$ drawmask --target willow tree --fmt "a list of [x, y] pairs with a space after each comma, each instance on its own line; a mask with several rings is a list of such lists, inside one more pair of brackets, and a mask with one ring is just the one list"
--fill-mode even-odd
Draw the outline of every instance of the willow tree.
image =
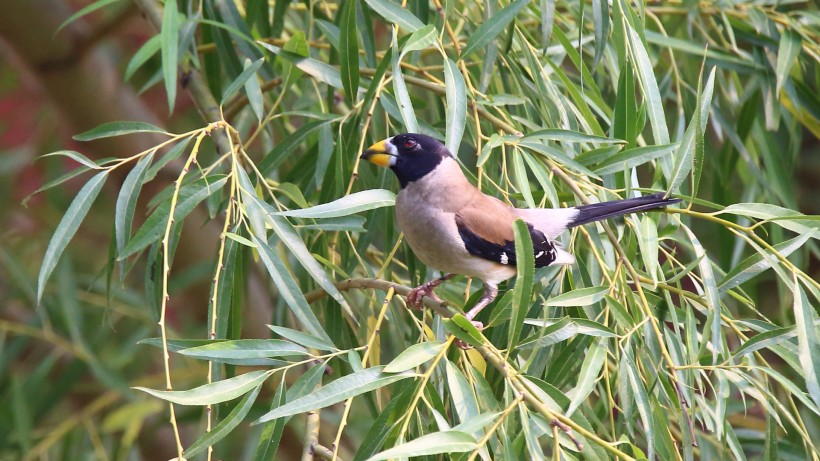
[[[431, 459], [817, 459], [820, 350], [817, 320], [820, 284], [807, 272], [820, 235], [818, 217], [800, 214], [793, 181], [805, 140], [820, 135], [818, 11], [777, 4], [635, 4], [621, 0], [562, 5], [547, 1], [365, 1], [326, 2], [137, 0], [138, 6], [157, 31], [129, 60], [126, 75], [138, 86], [163, 86], [171, 113], [181, 91], [192, 99], [200, 120], [177, 133], [136, 121], [112, 121], [75, 137], [79, 142], [124, 135], [160, 137], [151, 148], [94, 161], [73, 150], [58, 152], [79, 162], [85, 182], [68, 207], [45, 252], [38, 279], [37, 302], [57, 303], [49, 281], [64, 251], [113, 171], [129, 170], [107, 209], [94, 209], [113, 221], [105, 281], [90, 289], [150, 313], [139, 349], [129, 335], [116, 343], [136, 360], [157, 363], [163, 373], [128, 383], [143, 392], [126, 391], [121, 375], [108, 376], [105, 350], [82, 346], [95, 377], [116, 394], [110, 413], [127, 408], [137, 421], [170, 420], [176, 456], [197, 459], [293, 459], [280, 451], [296, 445], [306, 459], [390, 459], [424, 455]], [[562, 236], [563, 245], [577, 256], [576, 265], [534, 269], [532, 259], [518, 259], [518, 274], [479, 318], [487, 328], [477, 331], [461, 314], [479, 298], [480, 284], [459, 276], [438, 289], [446, 304], [429, 303], [424, 311], [407, 310], [404, 296], [410, 288], [438, 275], [417, 260], [402, 239], [391, 209], [398, 186], [389, 173], [360, 165], [359, 154], [373, 142], [399, 132], [421, 132], [445, 141], [471, 180], [486, 193], [521, 207], [571, 206], [661, 191], [684, 200], [681, 206], [571, 230]], [[191, 275], [174, 267], [176, 248], [210, 247], [210, 295], [196, 306], [176, 304], [172, 287]], [[173, 177], [147, 202], [138, 201], [144, 185], [163, 180], [160, 172]], [[40, 453], [61, 453], [61, 445], [43, 436]], [[456, 339], [473, 346], [466, 351], [455, 346]]]

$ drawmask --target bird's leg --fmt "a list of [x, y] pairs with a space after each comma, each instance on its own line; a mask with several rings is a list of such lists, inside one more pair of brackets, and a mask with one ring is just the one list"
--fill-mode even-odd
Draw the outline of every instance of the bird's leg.
[[[465, 316], [477, 329], [481, 330], [484, 326], [482, 322], [473, 320], [473, 318], [479, 314], [481, 310], [491, 303], [496, 297], [498, 293], [498, 289], [496, 285], [484, 282], [484, 288], [482, 296], [472, 309], [467, 312]], [[466, 343], [457, 339], [456, 343], [458, 347], [465, 350], [471, 347]]]
[[416, 309], [421, 309], [423, 306], [423, 300], [424, 296], [428, 296], [436, 302], [442, 305], [443, 301], [432, 291], [438, 286], [456, 275], [452, 273], [449, 273], [444, 275], [419, 286], [412, 289], [406, 296], [407, 303], [412, 307]]
[[496, 285], [485, 282], [483, 294], [474, 307], [467, 312], [466, 317], [468, 319], [479, 329], [483, 329], [483, 323], [476, 321], [471, 320], [479, 314], [481, 310], [491, 303], [496, 297], [498, 293], [498, 289]]

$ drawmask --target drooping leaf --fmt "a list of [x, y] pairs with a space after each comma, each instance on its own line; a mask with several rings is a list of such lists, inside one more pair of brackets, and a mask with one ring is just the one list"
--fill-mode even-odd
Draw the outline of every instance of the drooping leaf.
[[243, 398], [225, 418], [220, 421], [211, 431], [207, 432], [183, 452], [185, 457], [190, 458], [195, 456], [210, 446], [215, 444], [226, 436], [242, 422], [251, 409], [263, 385], [259, 384], [255, 389], [245, 395]]
[[529, 3], [529, 0], [515, 0], [491, 17], [485, 18], [485, 20], [470, 36], [466, 46], [461, 52], [460, 59], [464, 59], [474, 52], [482, 48], [497, 37], [515, 18], [520, 11]]
[[176, 0], [166, 0], [163, 7], [162, 25], [160, 30], [161, 52], [163, 77], [167, 98], [169, 113], [173, 113], [176, 97], [177, 75], [178, 51], [180, 17]]
[[359, 57], [358, 32], [356, 17], [356, 9], [357, 1], [346, 1], [341, 7], [342, 19], [340, 23], [340, 30], [339, 49], [341, 60], [340, 70], [343, 86], [349, 102], [353, 102], [356, 100], [359, 87]]
[[234, 399], [257, 387], [273, 373], [273, 371], [258, 370], [246, 373], [227, 379], [204, 385], [185, 391], [164, 391], [151, 389], [143, 387], [134, 387], [135, 390], [139, 390], [166, 401], [182, 405], [194, 405], [201, 406], [220, 403]]
[[37, 303], [39, 304], [42, 299], [46, 283], [71, 239], [75, 234], [101, 189], [108, 176], [109, 170], [105, 170], [97, 174], [88, 181], [76, 195], [54, 232], [44, 255], [39, 272], [37, 286]]
[[106, 123], [80, 134], [74, 136], [73, 139], [79, 141], [88, 141], [105, 138], [137, 133], [156, 133], [169, 134], [164, 130], [149, 123], [130, 121], [122, 121], [120, 122], [112, 122]]

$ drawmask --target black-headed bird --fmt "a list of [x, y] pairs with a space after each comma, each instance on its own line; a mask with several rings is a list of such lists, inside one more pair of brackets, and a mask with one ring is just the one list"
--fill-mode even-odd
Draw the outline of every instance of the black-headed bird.
[[[665, 207], [681, 200], [666, 198], [659, 194], [568, 208], [546, 209], [515, 208], [498, 199], [483, 193], [467, 180], [453, 156], [441, 142], [429, 136], [405, 132], [372, 145], [362, 154], [362, 158], [393, 171], [399, 181], [401, 189], [396, 198], [395, 209], [398, 224], [415, 255], [425, 264], [446, 274], [415, 288], [407, 295], [408, 304], [419, 309], [425, 295], [441, 304], [433, 289], [456, 274], [479, 278], [484, 285], [482, 298], [465, 315], [471, 320], [497, 296], [499, 283], [517, 275], [513, 224], [515, 220], [522, 219], [528, 226], [533, 245], [535, 267], [542, 267], [554, 264], [572, 264], [576, 259], [556, 243], [554, 239], [569, 228], [620, 215]], [[481, 329], [480, 322], [473, 322]]]

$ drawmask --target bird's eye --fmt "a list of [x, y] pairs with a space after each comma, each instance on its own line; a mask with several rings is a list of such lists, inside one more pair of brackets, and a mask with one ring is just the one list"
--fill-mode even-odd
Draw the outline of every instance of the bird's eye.
[[417, 144], [416, 140], [410, 139], [405, 139], [407, 140], [403, 141], [402, 146], [403, 148], [408, 149], [414, 148]]

